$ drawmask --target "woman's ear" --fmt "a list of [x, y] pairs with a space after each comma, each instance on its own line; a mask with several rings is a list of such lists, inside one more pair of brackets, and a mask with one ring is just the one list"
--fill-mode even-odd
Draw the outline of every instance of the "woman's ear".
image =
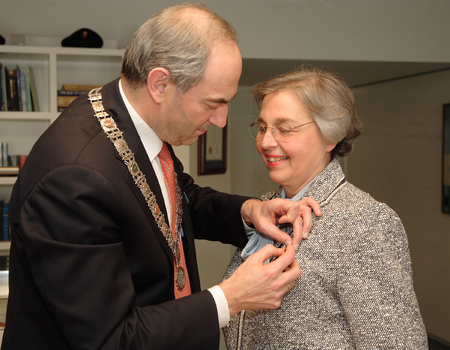
[[147, 80], [147, 89], [153, 100], [157, 104], [161, 104], [166, 94], [166, 89], [169, 82], [169, 72], [166, 68], [158, 67], [151, 70], [148, 75]]
[[331, 153], [335, 147], [336, 147], [337, 143], [333, 144], [327, 144], [326, 151], [329, 153]]

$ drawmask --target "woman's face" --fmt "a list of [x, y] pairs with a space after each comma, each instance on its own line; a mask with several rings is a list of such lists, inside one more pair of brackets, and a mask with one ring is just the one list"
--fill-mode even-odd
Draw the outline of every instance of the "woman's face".
[[[286, 192], [288, 198], [292, 198], [318, 174], [322, 171], [331, 159], [330, 153], [336, 145], [327, 145], [315, 123], [310, 123], [294, 130], [288, 140], [282, 141], [276, 140], [269, 128], [262, 138], [256, 140], [256, 147], [268, 169], [271, 179], [281, 185]], [[281, 90], [266, 95], [262, 103], [261, 110], [258, 120], [261, 126], [271, 126], [275, 123], [282, 122], [291, 127], [313, 121], [306, 107], [297, 95], [289, 90]]]

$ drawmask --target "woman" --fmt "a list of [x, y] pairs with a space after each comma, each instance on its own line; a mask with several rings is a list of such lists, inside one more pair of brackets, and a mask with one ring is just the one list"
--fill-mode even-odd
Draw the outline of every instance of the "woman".
[[[308, 69], [289, 73], [270, 79], [255, 86], [251, 93], [260, 110], [258, 121], [249, 127], [256, 140], [256, 147], [268, 169], [271, 179], [281, 185], [277, 190], [264, 194], [261, 199], [268, 200], [275, 197], [288, 198], [294, 201], [311, 196], [321, 205], [322, 217], [314, 217], [312, 230], [308, 239], [301, 242], [296, 256], [303, 274], [294, 286], [286, 286], [286, 295], [278, 310], [246, 310], [232, 317], [224, 332], [228, 349], [250, 350], [291, 349], [427, 349], [427, 338], [413, 286], [411, 264], [407, 238], [403, 225], [395, 212], [386, 205], [375, 200], [368, 194], [348, 183], [337, 158], [349, 155], [362, 128], [355, 109], [354, 96], [346, 84], [334, 74], [316, 69]], [[237, 251], [225, 274], [226, 279], [253, 252], [268, 243], [277, 244], [256, 231], [243, 251]], [[288, 234], [293, 230], [289, 227], [284, 227]]]

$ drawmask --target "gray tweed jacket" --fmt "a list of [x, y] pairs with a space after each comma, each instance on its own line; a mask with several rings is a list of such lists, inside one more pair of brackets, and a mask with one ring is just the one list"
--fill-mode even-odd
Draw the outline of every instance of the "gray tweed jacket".
[[[246, 350], [329, 349], [407, 349], [416, 350], [428, 348], [427, 337], [414, 290], [408, 241], [403, 225], [395, 212], [386, 205], [375, 200], [369, 195], [347, 182], [337, 159], [334, 159], [324, 170], [306, 192], [304, 197], [312, 197], [321, 205], [323, 216], [313, 218], [313, 226], [308, 240], [303, 240], [296, 256], [303, 273], [292, 290], [285, 297], [280, 308], [276, 310], [246, 310], [233, 316], [228, 326], [223, 329], [228, 349]], [[224, 278], [228, 278], [242, 262], [239, 249], [230, 263]], [[264, 201], [281, 195], [281, 189], [263, 195]], [[287, 228], [290, 234], [293, 229]]]

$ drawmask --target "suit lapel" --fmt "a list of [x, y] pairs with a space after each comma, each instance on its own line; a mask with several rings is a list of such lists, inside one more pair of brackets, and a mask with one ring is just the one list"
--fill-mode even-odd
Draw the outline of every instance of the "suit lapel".
[[[165, 217], [167, 217], [166, 209], [160, 187], [156, 175], [135, 127], [131, 119], [120, 95], [118, 84], [118, 80], [104, 86], [102, 90], [104, 108], [116, 122], [119, 128], [123, 133], [123, 137], [127, 143], [131, 151], [134, 153], [136, 161], [140, 169], [145, 176], [148, 184], [155, 196], [160, 210], [164, 213]], [[147, 218], [170, 261], [172, 262], [173, 255], [164, 236], [157, 225], [141, 191], [135, 183], [127, 168], [125, 179]], [[123, 163], [123, 161], [116, 150], [116, 158]]]

